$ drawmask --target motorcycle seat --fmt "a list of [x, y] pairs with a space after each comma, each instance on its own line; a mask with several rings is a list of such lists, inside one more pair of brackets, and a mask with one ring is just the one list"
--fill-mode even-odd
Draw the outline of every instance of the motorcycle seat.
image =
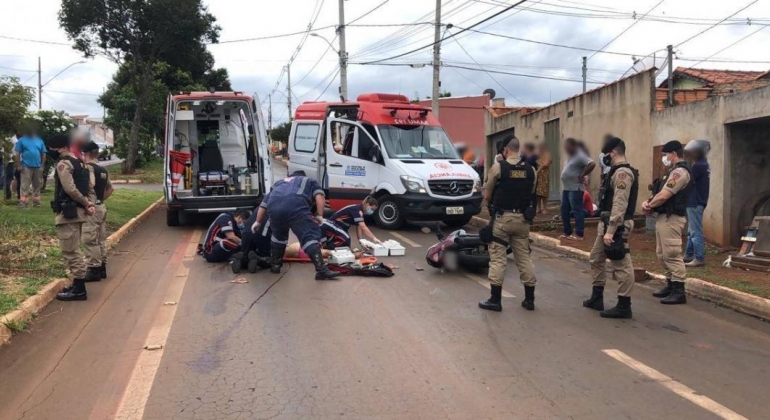
[[459, 246], [473, 247], [478, 246], [486, 245], [479, 237], [479, 235], [466, 235], [455, 238], [455, 244]]

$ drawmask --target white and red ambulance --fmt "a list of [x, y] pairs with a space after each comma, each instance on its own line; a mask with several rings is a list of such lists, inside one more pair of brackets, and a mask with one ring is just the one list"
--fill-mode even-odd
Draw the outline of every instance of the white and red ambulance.
[[370, 194], [379, 200], [379, 207], [374, 219], [381, 228], [398, 229], [406, 220], [427, 221], [442, 221], [453, 227], [464, 226], [475, 215], [480, 213], [482, 200], [479, 175], [463, 161], [438, 120], [428, 108], [410, 103], [406, 96], [393, 94], [371, 93], [359, 95], [355, 102], [305, 102], [297, 108], [289, 139], [289, 173], [304, 171], [306, 175], [318, 180], [328, 192], [328, 198], [333, 211], [351, 203], [357, 203]]

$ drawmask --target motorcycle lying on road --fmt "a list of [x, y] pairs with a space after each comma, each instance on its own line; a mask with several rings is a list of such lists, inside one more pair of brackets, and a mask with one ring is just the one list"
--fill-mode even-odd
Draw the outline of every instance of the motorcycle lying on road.
[[[443, 270], [452, 271], [464, 270], [472, 272], [480, 272], [489, 267], [490, 260], [488, 244], [481, 241], [478, 234], [470, 234], [461, 229], [453, 232], [446, 236], [442, 232], [440, 227], [437, 223], [436, 231], [438, 242], [430, 247], [427, 251], [426, 256], [427, 263], [432, 267]], [[511, 253], [510, 246], [506, 253]]]

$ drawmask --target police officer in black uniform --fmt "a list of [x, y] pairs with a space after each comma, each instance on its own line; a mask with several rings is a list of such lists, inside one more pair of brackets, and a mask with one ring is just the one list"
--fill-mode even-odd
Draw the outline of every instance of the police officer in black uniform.
[[501, 299], [503, 283], [507, 266], [507, 250], [510, 245], [519, 273], [520, 279], [525, 288], [525, 297], [521, 306], [528, 310], [534, 310], [534, 295], [536, 280], [534, 269], [530, 254], [529, 232], [531, 223], [534, 218], [536, 207], [536, 170], [518, 155], [520, 146], [517, 138], [510, 136], [502, 141], [505, 146], [502, 150], [503, 160], [495, 163], [490, 169], [485, 185], [484, 194], [485, 200], [493, 205], [489, 213], [493, 224], [484, 229], [492, 229], [489, 247], [490, 259], [489, 278], [491, 286], [491, 295], [488, 300], [479, 303], [479, 307], [486, 310], [502, 311]]

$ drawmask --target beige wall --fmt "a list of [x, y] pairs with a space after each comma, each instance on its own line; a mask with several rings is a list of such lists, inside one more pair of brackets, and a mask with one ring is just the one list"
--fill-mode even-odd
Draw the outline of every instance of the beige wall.
[[[486, 116], [486, 133], [488, 137], [498, 132], [514, 127], [516, 136], [523, 142], [544, 142], [544, 123], [559, 117], [561, 142], [570, 136], [584, 141], [592, 153], [592, 158], [597, 159], [599, 154], [603, 137], [607, 133], [611, 133], [623, 139], [626, 143], [629, 162], [640, 171], [640, 197], [636, 210], [641, 211], [641, 203], [649, 194], [646, 187], [651, 181], [652, 166], [651, 161], [652, 154], [651, 113], [653, 109], [655, 87], [654, 70], [650, 70], [554, 104], [550, 106], [526, 115], [515, 112], [496, 118], [488, 112]], [[596, 202], [599, 186], [600, 172], [597, 164], [597, 168], [591, 175], [591, 192]], [[491, 161], [492, 145], [488, 144], [488, 162]], [[574, 112], [571, 118], [567, 116], [570, 111]], [[562, 169], [565, 161], [562, 157], [561, 162]]]
[[[675, 139], [685, 142], [695, 139], [705, 139], [711, 142], [711, 150], [709, 157], [711, 172], [709, 204], [704, 214], [704, 234], [707, 240], [721, 244], [735, 243], [735, 238], [731, 236], [731, 231], [735, 231], [738, 216], [733, 205], [736, 200], [743, 199], [734, 196], [731, 186], [731, 175], [734, 165], [740, 165], [741, 156], [732, 156], [730, 144], [730, 131], [724, 124], [736, 123], [748, 120], [770, 116], [770, 87], [764, 87], [759, 89], [726, 96], [713, 97], [706, 100], [683, 105], [657, 112], [652, 114], [652, 125], [655, 145], [660, 145], [670, 140]], [[766, 184], [765, 189], [770, 189], [770, 180], [764, 179], [733, 180], [735, 182]]]

